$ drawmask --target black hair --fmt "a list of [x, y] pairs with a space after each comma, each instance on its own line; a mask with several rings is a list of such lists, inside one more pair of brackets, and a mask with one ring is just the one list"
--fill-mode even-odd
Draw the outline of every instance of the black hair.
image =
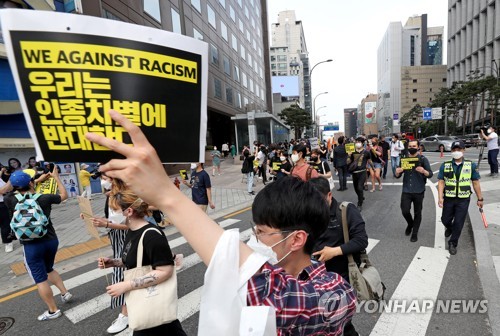
[[417, 142], [417, 146], [420, 147], [420, 141], [417, 139], [412, 140], [408, 141], [408, 144], [412, 142]]
[[18, 164], [18, 168], [16, 169], [22, 169], [22, 165], [19, 159], [15, 158], [9, 158], [7, 163], [9, 168], [13, 168], [10, 165], [10, 161], [12, 161], [12, 160], [17, 162]]
[[345, 137], [344, 136], [340, 136], [337, 141], [339, 145], [340, 144], [343, 144], [345, 140]]
[[318, 191], [325, 197], [327, 196], [329, 192], [331, 192], [330, 186], [328, 181], [324, 178], [322, 177], [317, 177], [309, 180], [308, 183], [309, 183]]
[[365, 139], [363, 137], [359, 137], [355, 139], [355, 141], [363, 143], [365, 142]]
[[399, 138], [398, 134], [393, 134], [392, 136], [396, 138], [397, 141]]
[[304, 249], [305, 254], [311, 254], [316, 240], [326, 229], [329, 221], [329, 208], [323, 196], [309, 183], [303, 181], [295, 177], [286, 177], [278, 180], [267, 186], [257, 194], [254, 200], [252, 208], [252, 214], [254, 223], [281, 230], [303, 230], [308, 233], [308, 237]]
[[302, 153], [302, 156], [304, 159], [307, 153], [307, 148], [306, 146], [302, 144], [299, 144], [293, 147], [293, 151], [296, 151], [298, 153]]

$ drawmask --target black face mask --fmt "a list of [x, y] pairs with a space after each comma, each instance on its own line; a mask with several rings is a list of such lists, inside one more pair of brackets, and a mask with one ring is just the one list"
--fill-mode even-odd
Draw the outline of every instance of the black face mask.
[[416, 154], [418, 151], [418, 149], [416, 148], [408, 148], [408, 152], [412, 155]]
[[317, 161], [318, 157], [316, 156], [311, 156], [311, 161], [315, 161], [313, 162]]

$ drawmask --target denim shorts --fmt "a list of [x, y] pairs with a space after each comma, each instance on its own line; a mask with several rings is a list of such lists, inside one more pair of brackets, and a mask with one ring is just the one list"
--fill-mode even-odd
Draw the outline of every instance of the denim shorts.
[[49, 240], [31, 241], [28, 243], [23, 244], [25, 263], [28, 272], [36, 284], [44, 282], [48, 279], [48, 273], [52, 272], [56, 254], [58, 249], [58, 238]]
[[382, 169], [382, 164], [377, 162], [373, 162], [373, 165], [374, 169]]

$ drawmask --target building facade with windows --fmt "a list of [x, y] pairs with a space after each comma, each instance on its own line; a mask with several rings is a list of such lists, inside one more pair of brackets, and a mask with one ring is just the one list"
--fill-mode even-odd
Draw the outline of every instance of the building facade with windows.
[[345, 135], [347, 138], [356, 137], [357, 133], [357, 129], [358, 109], [356, 108], [345, 108], [344, 111], [344, 125]]
[[[267, 20], [267, 0], [140, 0], [136, 1], [118, 0], [86, 0], [81, 2], [65, 1], [53, 1], [54, 6], [49, 9], [61, 11], [73, 12], [157, 28], [192, 37], [208, 43], [209, 54], [207, 117], [207, 145], [216, 145], [220, 147], [225, 142], [238, 143], [239, 147], [249, 142], [247, 116], [247, 112], [256, 112], [263, 116], [262, 126], [258, 128], [263, 142], [270, 142], [274, 125], [272, 120], [272, 99], [270, 85], [269, 60], [269, 49]], [[77, 10], [69, 8], [68, 3], [76, 3]], [[13, 1], [17, 3], [24, 4], [31, 1]], [[38, 9], [27, 5], [22, 5], [28, 9]], [[45, 1], [33, 1], [39, 3]]]
[[[419, 16], [410, 17], [404, 26], [399, 22], [391, 22], [382, 39], [377, 52], [377, 118], [376, 122], [380, 130], [389, 127], [388, 132], [400, 132], [399, 126], [393, 124], [394, 113], [401, 116], [408, 111], [403, 109], [402, 96], [406, 99], [406, 92], [403, 92], [402, 83], [402, 67], [427, 66], [442, 66], [442, 37], [445, 27], [427, 27], [427, 13]], [[428, 87], [423, 91], [429, 91]]]
[[[448, 25], [447, 84], [450, 88], [454, 82], [466, 81], [471, 74], [500, 77], [500, 1], [491, 0], [487, 1], [473, 0], [466, 1], [462, 0], [448, 0]], [[477, 109], [467, 117], [466, 125], [469, 127], [482, 124], [483, 120], [487, 123], [493, 122], [499, 124], [489, 113], [481, 113], [481, 102], [477, 102]], [[463, 127], [463, 111], [459, 111], [458, 126]], [[485, 105], [489, 104], [487, 98]]]

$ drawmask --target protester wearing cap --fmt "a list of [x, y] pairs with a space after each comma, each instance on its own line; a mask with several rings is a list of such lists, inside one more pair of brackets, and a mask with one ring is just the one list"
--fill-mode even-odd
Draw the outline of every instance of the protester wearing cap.
[[90, 177], [94, 176], [95, 175], [91, 174], [86, 170], [89, 166], [88, 164], [82, 163], [80, 166], [79, 178], [80, 182], [81, 185], [84, 190], [81, 196], [86, 197], [90, 200], [92, 191], [91, 193]]
[[[47, 174], [50, 177], [54, 178], [57, 183], [59, 194], [46, 194], [40, 195], [35, 193], [35, 183], [31, 175], [32, 171], [28, 170], [22, 171], [16, 171], [12, 173], [9, 182], [18, 193], [28, 198], [34, 198], [47, 218], [48, 220], [47, 229], [47, 233], [41, 237], [25, 240], [21, 240], [26, 267], [37, 287], [40, 296], [47, 306], [48, 310], [38, 316], [38, 321], [44, 321], [57, 318], [62, 315], [55, 302], [53, 292], [50, 286], [49, 282], [57, 287], [61, 293], [61, 299], [63, 303], [67, 302], [73, 297], [66, 288], [58, 272], [53, 269], [56, 254], [59, 242], [52, 222], [50, 217], [52, 204], [59, 204], [67, 198], [67, 192], [59, 177], [56, 166], [54, 171]], [[12, 214], [19, 200], [12, 194], [4, 197], [5, 204]]]
[[494, 178], [498, 178], [498, 159], [497, 159], [499, 152], [498, 136], [496, 132], [496, 127], [490, 126], [487, 131], [486, 135], [481, 128], [481, 137], [487, 142], [488, 156], [488, 162], [490, 166], [490, 172], [489, 176]]
[[471, 183], [477, 198], [477, 206], [483, 208], [483, 200], [479, 181], [480, 177], [476, 164], [469, 160], [464, 159], [465, 145], [463, 141], [454, 141], [451, 146], [451, 155], [453, 159], [445, 162], [441, 165], [438, 176], [438, 186], [439, 206], [443, 208], [441, 220], [446, 229], [445, 232], [445, 237], [450, 237], [448, 242], [450, 255], [455, 255], [457, 251], [458, 240], [462, 230], [468, 210], [472, 192], [471, 187]]

